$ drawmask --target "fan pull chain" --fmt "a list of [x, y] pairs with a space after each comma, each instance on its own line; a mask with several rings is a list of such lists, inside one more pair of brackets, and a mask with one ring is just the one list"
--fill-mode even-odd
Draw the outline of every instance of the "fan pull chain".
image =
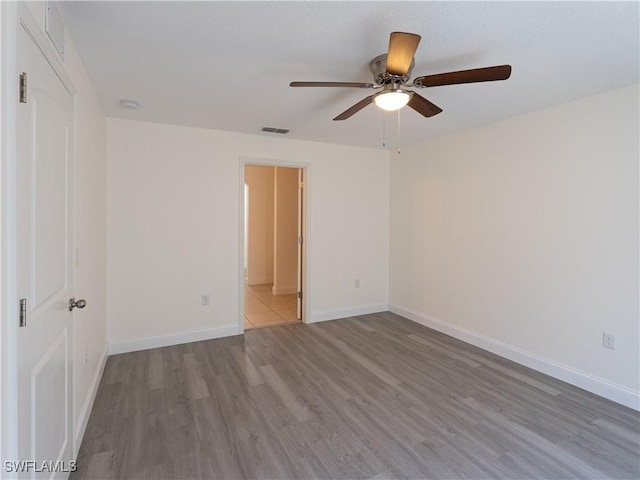
[[382, 115], [382, 145], [384, 149], [386, 146], [386, 132], [385, 123], [386, 125], [385, 118], [385, 113], [382, 109], [381, 111]]
[[397, 112], [397, 144], [396, 142], [397, 148], [397, 153], [399, 156], [401, 152], [400, 147], [400, 110], [402, 109], [398, 109]]

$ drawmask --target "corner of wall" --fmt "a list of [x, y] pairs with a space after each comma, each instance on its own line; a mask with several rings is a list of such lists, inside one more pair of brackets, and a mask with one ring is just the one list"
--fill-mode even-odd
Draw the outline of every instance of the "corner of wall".
[[395, 305], [390, 305], [389, 311], [412, 321], [515, 362], [560, 380], [638, 411], [640, 411], [640, 392], [635, 391], [563, 364], [558, 363], [494, 339], [463, 328], [430, 315], [420, 313], [407, 308]]
[[108, 348], [106, 344], [92, 376], [92, 378], [85, 399], [82, 406], [79, 411], [75, 424], [73, 458], [77, 458], [78, 453], [81, 445], [90, 415], [98, 390], [103, 373], [106, 365], [108, 354]]

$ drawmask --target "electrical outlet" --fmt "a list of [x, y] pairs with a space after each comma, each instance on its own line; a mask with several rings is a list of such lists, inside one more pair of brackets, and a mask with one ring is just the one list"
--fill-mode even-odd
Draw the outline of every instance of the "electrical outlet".
[[358, 278], [354, 279], [354, 288], [360, 288], [360, 280], [361, 279]]
[[202, 297], [202, 305], [208, 306], [209, 304], [210, 306], [210, 295], [206, 294], [203, 294]]
[[604, 331], [603, 333], [603, 337], [602, 342], [603, 347], [611, 349], [615, 349], [615, 335], [609, 332]]

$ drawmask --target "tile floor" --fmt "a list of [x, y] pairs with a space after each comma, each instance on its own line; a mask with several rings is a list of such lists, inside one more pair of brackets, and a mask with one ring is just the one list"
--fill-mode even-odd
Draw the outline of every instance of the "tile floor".
[[296, 308], [297, 302], [295, 293], [279, 295], [272, 295], [272, 284], [259, 285], [245, 286], [244, 295], [244, 326], [245, 330], [288, 323], [298, 322]]

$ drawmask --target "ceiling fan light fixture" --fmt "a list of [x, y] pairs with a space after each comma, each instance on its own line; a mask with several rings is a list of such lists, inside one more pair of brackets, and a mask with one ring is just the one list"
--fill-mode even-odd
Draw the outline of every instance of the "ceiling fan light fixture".
[[411, 97], [411, 93], [400, 89], [381, 92], [374, 97], [375, 104], [380, 108], [387, 111], [396, 111], [407, 105]]

